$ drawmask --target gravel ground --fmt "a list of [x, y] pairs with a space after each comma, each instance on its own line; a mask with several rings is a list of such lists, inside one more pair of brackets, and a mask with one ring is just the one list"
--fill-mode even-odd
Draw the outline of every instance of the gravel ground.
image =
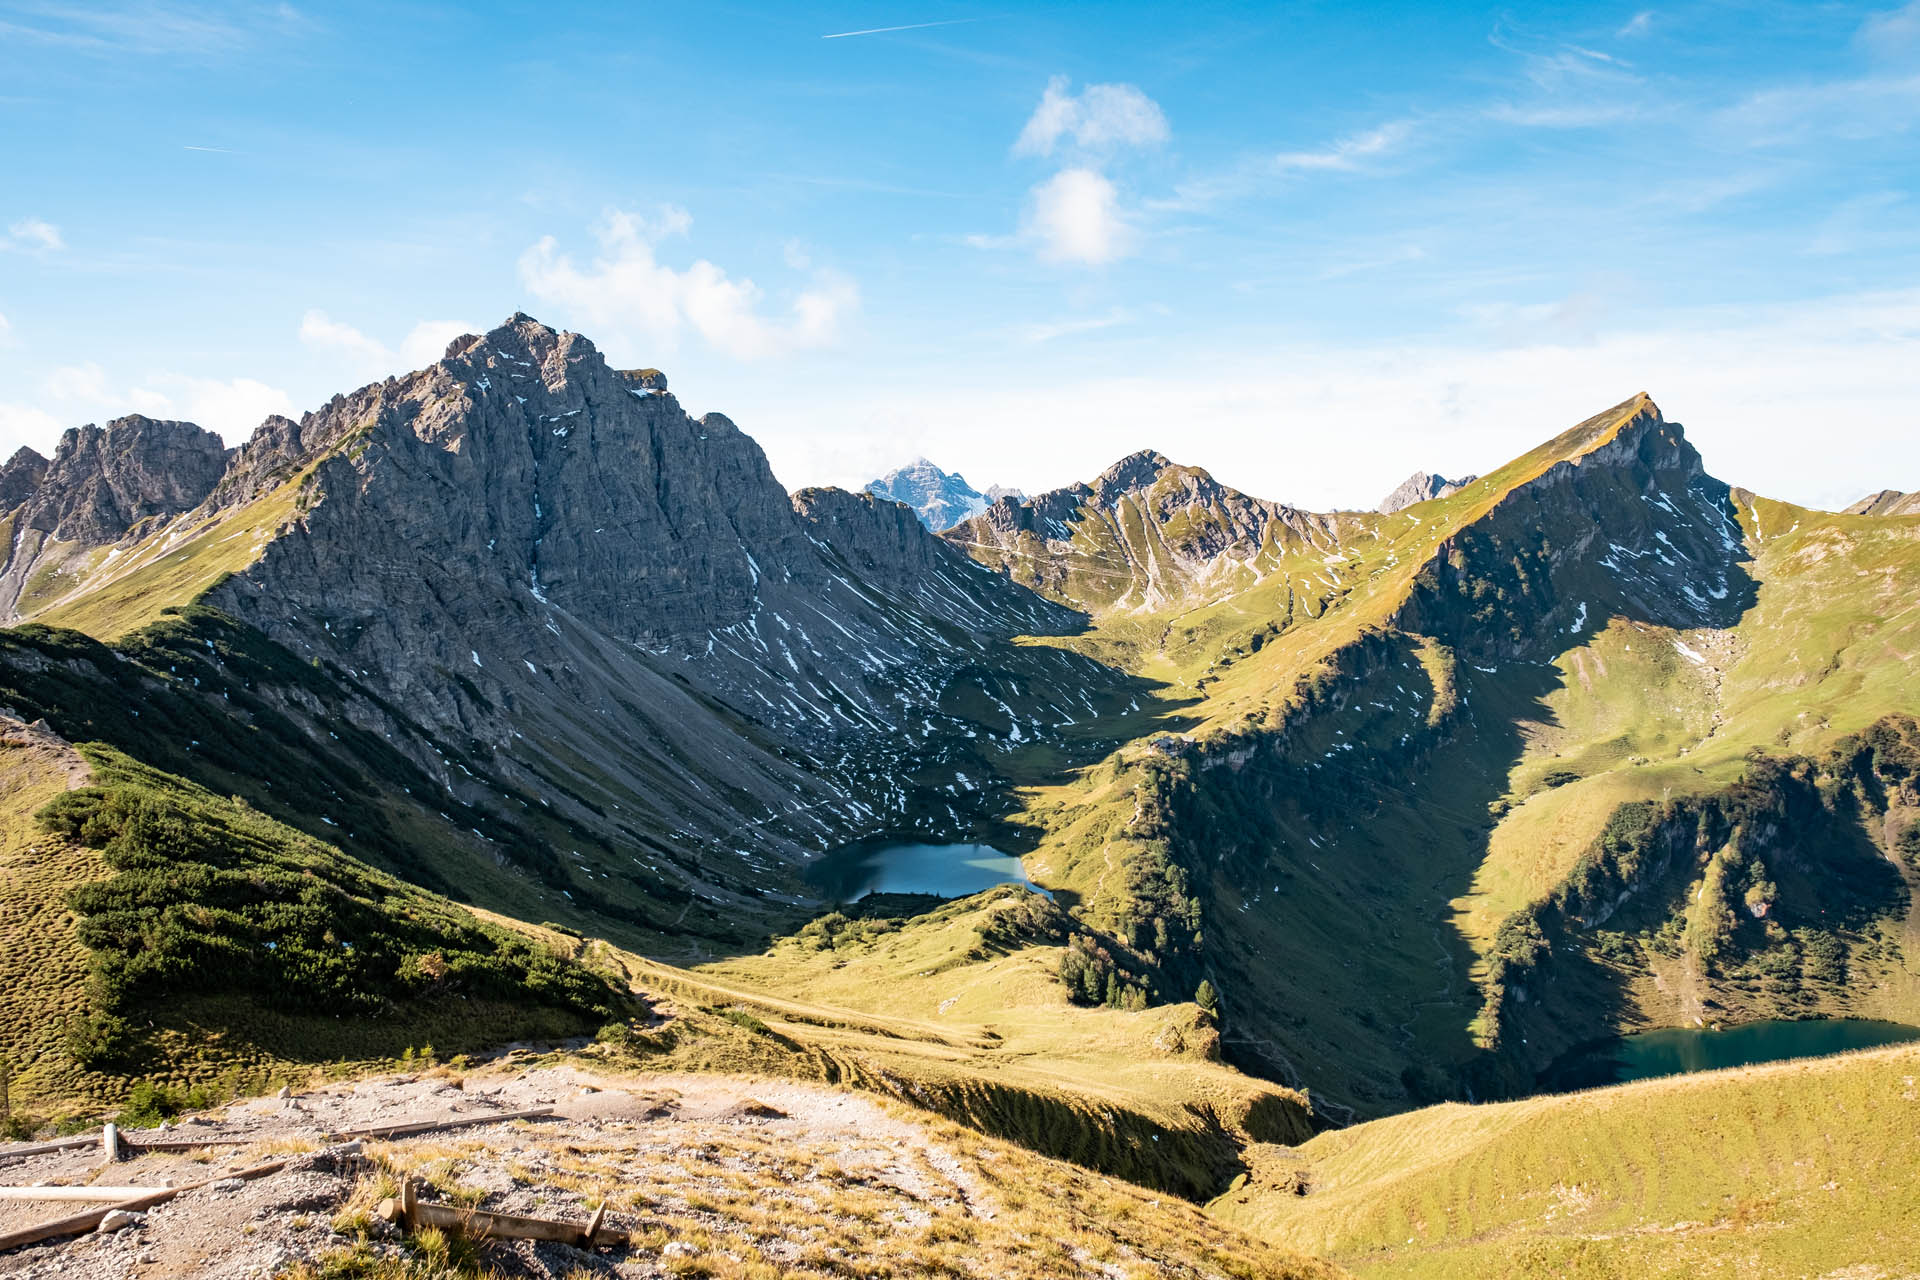
[[[581, 1179], [602, 1178], [608, 1188], [648, 1186], [654, 1193], [703, 1179], [698, 1159], [674, 1161], [682, 1151], [711, 1159], [718, 1142], [765, 1139], [767, 1148], [831, 1163], [837, 1177], [854, 1168], [869, 1184], [897, 1192], [901, 1226], [924, 1219], [927, 1204], [950, 1205], [989, 1220], [993, 1214], [962, 1167], [929, 1145], [921, 1128], [858, 1096], [804, 1085], [697, 1075], [604, 1080], [567, 1067], [514, 1071], [509, 1067], [457, 1079], [442, 1075], [376, 1077], [289, 1097], [249, 1100], [154, 1131], [128, 1131], [125, 1139], [231, 1139], [231, 1143], [190, 1153], [141, 1153], [105, 1168], [95, 1147], [10, 1160], [0, 1150], [0, 1184], [183, 1185], [279, 1158], [288, 1161], [283, 1171], [250, 1181], [223, 1179], [144, 1212], [132, 1225], [0, 1253], [0, 1276], [55, 1280], [119, 1280], [123, 1277], [264, 1277], [352, 1242], [331, 1227], [371, 1167], [350, 1148], [326, 1145], [329, 1134], [371, 1126], [485, 1116], [551, 1104], [556, 1116], [365, 1144], [365, 1154], [456, 1185], [485, 1208], [585, 1223], [589, 1210]], [[650, 1249], [587, 1252], [562, 1245], [491, 1245], [486, 1261], [507, 1277], [664, 1276], [682, 1246], [669, 1240]], [[0, 1202], [0, 1233], [98, 1207], [67, 1202]], [[367, 1249], [399, 1253], [398, 1233], [376, 1221]], [[609, 1211], [605, 1226], [639, 1231], [648, 1225], [641, 1215]]]

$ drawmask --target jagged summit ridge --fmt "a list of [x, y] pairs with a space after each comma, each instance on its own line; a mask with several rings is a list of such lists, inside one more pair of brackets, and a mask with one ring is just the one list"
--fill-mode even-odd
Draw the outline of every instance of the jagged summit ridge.
[[991, 499], [967, 483], [961, 475], [944, 471], [922, 456], [868, 483], [864, 491], [911, 507], [926, 528], [935, 532], [946, 529], [985, 510]]
[[1221, 484], [1203, 469], [1179, 464], [1154, 449], [1143, 449], [1121, 459], [1092, 480], [1020, 500], [1002, 499], [944, 536], [977, 559], [1052, 597], [1086, 609], [1147, 609], [1199, 593], [1217, 593], [1258, 578], [1274, 564], [1286, 545], [1310, 544], [1330, 553], [1352, 520], [1343, 516], [1320, 516], [1247, 495]]
[[1393, 514], [1417, 503], [1452, 495], [1478, 479], [1478, 475], [1469, 475], [1453, 480], [1425, 471], [1416, 471], [1386, 496], [1375, 508], [1382, 514]]
[[[1014, 650], [1008, 636], [1070, 630], [1073, 614], [977, 567], [896, 504], [828, 489], [789, 497], [757, 444], [723, 414], [687, 415], [656, 370], [616, 371], [588, 339], [519, 315], [481, 336], [456, 341], [435, 365], [340, 396], [299, 419], [271, 418], [221, 471], [209, 469], [175, 505], [199, 504], [95, 563], [92, 578], [57, 585], [88, 626], [112, 635], [103, 592], [152, 616], [166, 603], [208, 603], [311, 665], [352, 681], [354, 720], [469, 803], [510, 815], [530, 793], [602, 849], [645, 836], [725, 852], [729, 863], [685, 863], [693, 880], [749, 857], [751, 865], [705, 883], [715, 900], [777, 882], [778, 868], [907, 808], [918, 755], [1031, 738], [1048, 718], [1071, 719], [1124, 677], [1057, 650]], [[942, 704], [978, 682], [992, 687], [973, 699], [1018, 717], [985, 735]], [[1063, 680], [1074, 706], [1037, 692]]]

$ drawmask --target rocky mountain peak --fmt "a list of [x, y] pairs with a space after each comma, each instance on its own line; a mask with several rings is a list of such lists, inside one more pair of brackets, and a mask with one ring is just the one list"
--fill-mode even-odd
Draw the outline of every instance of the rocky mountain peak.
[[49, 461], [30, 447], [21, 447], [0, 469], [0, 510], [11, 511], [31, 496], [43, 481]]
[[912, 508], [923, 525], [930, 531], [944, 530], [984, 511], [990, 502], [988, 496], [973, 488], [959, 474], [946, 472], [922, 456], [867, 484], [864, 491]]
[[1382, 514], [1392, 514], [1420, 502], [1451, 495], [1478, 479], [1478, 475], [1469, 475], [1451, 480], [1439, 475], [1417, 470], [1385, 497], [1376, 509]]
[[219, 436], [192, 423], [153, 419], [137, 414], [113, 420], [104, 427], [91, 424], [68, 430], [44, 470], [36, 491], [25, 503], [19, 527], [37, 529], [59, 540], [96, 545], [115, 541], [137, 522], [155, 516], [168, 517], [194, 508], [210, 494], [225, 468], [228, 453]]
[[[1126, 456], [1103, 471], [1091, 484], [1090, 488], [1105, 501], [1125, 494], [1143, 491], [1153, 486], [1165, 472], [1177, 466], [1172, 460], [1155, 450], [1143, 449]], [[1193, 469], [1199, 475], [1206, 476], [1205, 472]]]
[[1903, 516], [1920, 515], [1920, 492], [1903, 492], [1891, 489], [1884, 489], [1861, 499], [1846, 508], [1843, 514], [1877, 516]]

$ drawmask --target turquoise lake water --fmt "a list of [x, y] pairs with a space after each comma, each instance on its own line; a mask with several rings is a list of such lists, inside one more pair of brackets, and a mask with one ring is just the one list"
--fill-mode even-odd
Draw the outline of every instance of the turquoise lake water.
[[1019, 859], [984, 844], [861, 843], [836, 850], [807, 869], [807, 880], [838, 902], [852, 902], [874, 892], [928, 894], [946, 898], [966, 897], [1008, 882], [1032, 886]]
[[1561, 1091], [1649, 1078], [1815, 1056], [1920, 1040], [1920, 1027], [1882, 1021], [1846, 1020], [1765, 1021], [1721, 1030], [1695, 1029], [1662, 1029], [1632, 1035], [1579, 1048], [1555, 1063], [1540, 1079], [1543, 1089]]

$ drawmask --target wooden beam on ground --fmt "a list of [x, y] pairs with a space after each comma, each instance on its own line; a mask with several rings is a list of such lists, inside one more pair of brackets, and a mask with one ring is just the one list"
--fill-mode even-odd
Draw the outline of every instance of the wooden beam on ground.
[[409, 1210], [403, 1212], [403, 1201], [409, 1198], [410, 1182], [403, 1185], [403, 1197], [384, 1200], [379, 1207], [380, 1216], [386, 1221], [403, 1223], [409, 1231], [429, 1227], [458, 1232], [474, 1239], [495, 1238], [526, 1239], [561, 1243], [587, 1248], [624, 1246], [630, 1233], [600, 1225], [603, 1214], [597, 1212], [590, 1224], [591, 1234], [579, 1223], [512, 1215], [413, 1200]]
[[5, 1160], [47, 1154], [89, 1146], [97, 1146], [100, 1142], [100, 1135], [88, 1134], [30, 1146], [0, 1149], [0, 1160]]
[[0, 1252], [21, 1246], [93, 1231], [108, 1214], [117, 1210], [136, 1212], [164, 1203], [183, 1193], [229, 1179], [251, 1179], [269, 1175], [284, 1168], [286, 1161], [280, 1160], [173, 1188], [156, 1188], [133, 1197], [65, 1218], [0, 1235]]
[[331, 1140], [343, 1140], [355, 1138], [395, 1138], [517, 1120], [551, 1117], [555, 1109], [549, 1105], [525, 1110], [454, 1118], [438, 1121], [411, 1122], [392, 1125], [367, 1127], [337, 1131], [328, 1135]]
[[0, 1201], [92, 1201], [115, 1203], [171, 1188], [146, 1186], [45, 1185], [41, 1186], [0, 1186]]
[[250, 1135], [200, 1139], [122, 1139], [121, 1144], [123, 1150], [134, 1153], [149, 1152], [182, 1152], [222, 1146], [239, 1146], [269, 1139], [275, 1135], [254, 1134]]

